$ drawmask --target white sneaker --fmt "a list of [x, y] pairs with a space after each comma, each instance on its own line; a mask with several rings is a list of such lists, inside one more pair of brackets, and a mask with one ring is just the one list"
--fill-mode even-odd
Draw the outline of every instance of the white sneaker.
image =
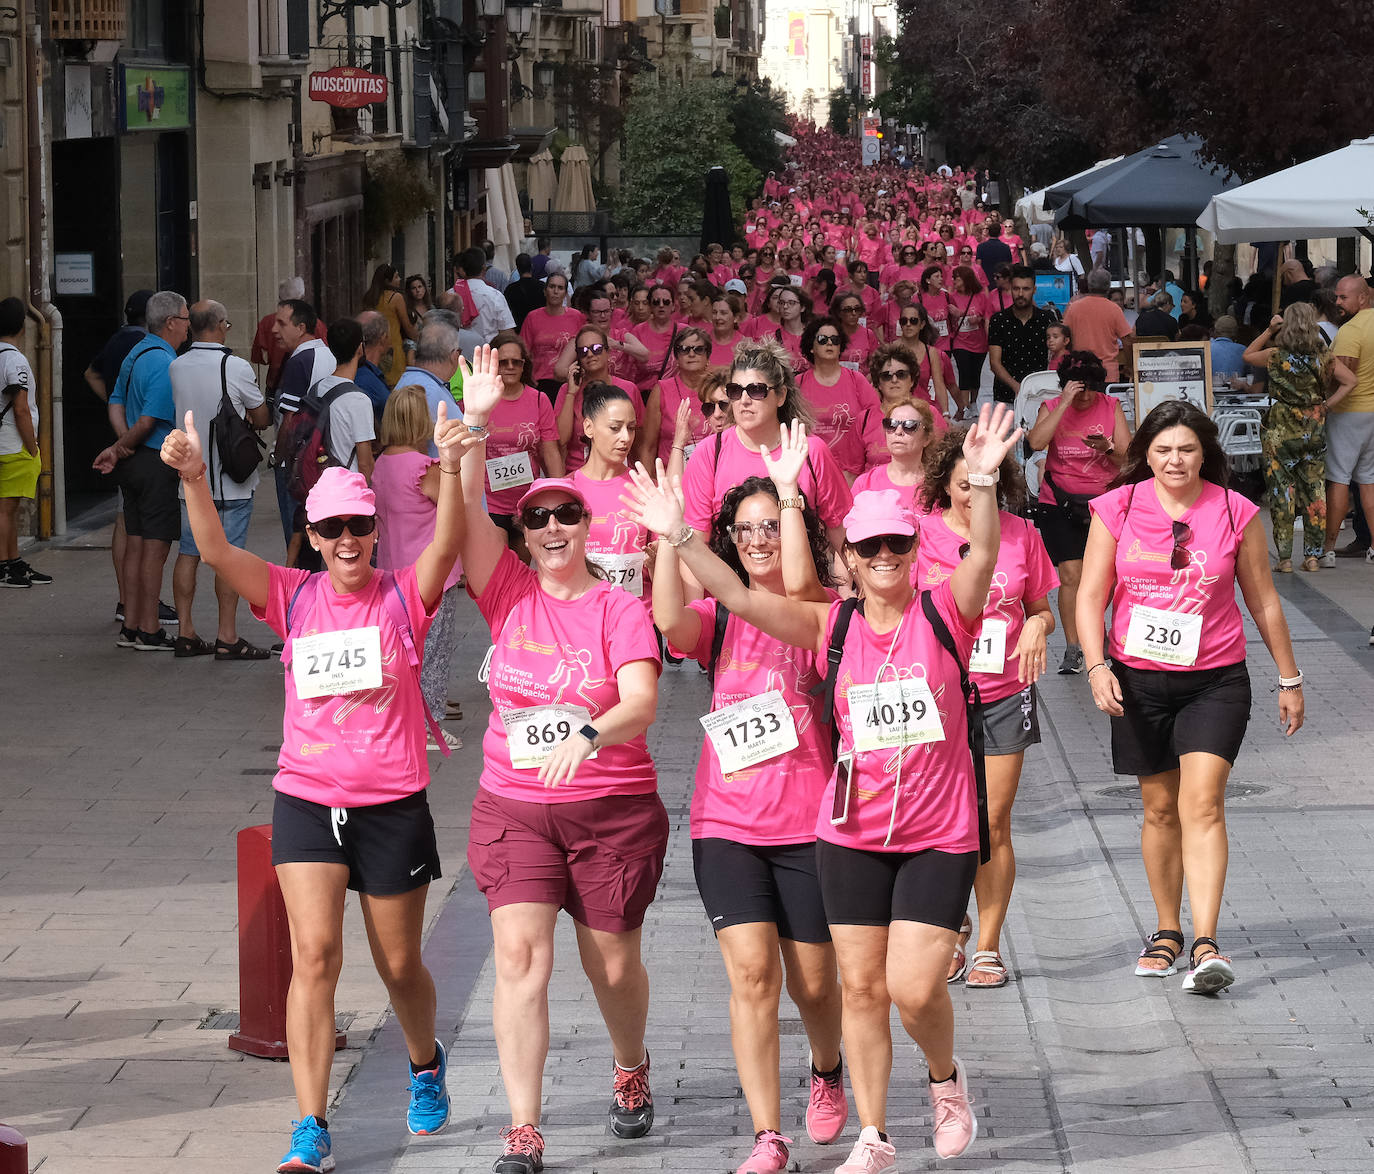
[[874, 1174], [881, 1171], [896, 1170], [895, 1147], [882, 1139], [876, 1127], [867, 1125], [862, 1130], [846, 1162], [835, 1170], [834, 1174]]
[[[461, 738], [445, 730], [440, 731], [446, 745], [451, 750], [461, 749], [463, 745]], [[427, 737], [427, 752], [439, 752], [440, 747], [436, 742], [431, 732]]]
[[1323, 553], [1318, 560], [1320, 567], [1324, 569], [1334, 569], [1337, 565], [1337, 558], [1335, 550], [1328, 550]]

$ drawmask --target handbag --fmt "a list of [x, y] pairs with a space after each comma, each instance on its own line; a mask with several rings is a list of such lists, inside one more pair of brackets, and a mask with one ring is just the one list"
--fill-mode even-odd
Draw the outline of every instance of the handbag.
[[1041, 480], [1051, 489], [1059, 509], [1070, 523], [1085, 527], [1090, 526], [1091, 514], [1089, 503], [1098, 495], [1094, 494], [1076, 494], [1061, 490], [1054, 482], [1048, 473], [1044, 473]]
[[224, 476], [241, 485], [247, 481], [258, 467], [266, 445], [245, 419], [237, 413], [227, 391], [227, 363], [231, 353], [226, 349], [221, 362], [221, 398], [219, 408], [210, 425], [210, 438], [217, 460], [221, 499]]

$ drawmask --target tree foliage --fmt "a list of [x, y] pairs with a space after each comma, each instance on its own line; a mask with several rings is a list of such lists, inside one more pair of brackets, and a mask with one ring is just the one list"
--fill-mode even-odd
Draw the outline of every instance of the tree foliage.
[[894, 119], [900, 125], [929, 125], [939, 114], [930, 78], [905, 60], [899, 52], [897, 41], [888, 35], [875, 38], [873, 49], [873, 60], [886, 78], [886, 89], [874, 97], [873, 104], [884, 119]]
[[734, 129], [733, 142], [760, 174], [780, 170], [784, 162], [784, 152], [773, 132], [785, 132], [788, 126], [786, 104], [782, 96], [774, 92], [766, 78], [761, 83], [751, 84], [746, 87], [735, 87], [731, 118]]
[[[637, 77], [626, 110], [621, 168], [622, 184], [615, 203], [616, 219], [623, 230], [645, 233], [697, 233], [702, 225], [706, 173], [713, 165], [721, 165], [730, 175], [732, 210], [736, 224], [742, 221], [746, 200], [757, 191], [763, 177], [739, 145], [736, 105], [742, 101], [732, 81], [706, 77], [678, 84], [653, 73]], [[746, 140], [757, 150], [752, 134]]]
[[828, 96], [828, 126], [836, 135], [847, 136], [852, 132], [852, 127], [857, 116], [854, 99], [850, 93], [841, 87], [832, 90]]

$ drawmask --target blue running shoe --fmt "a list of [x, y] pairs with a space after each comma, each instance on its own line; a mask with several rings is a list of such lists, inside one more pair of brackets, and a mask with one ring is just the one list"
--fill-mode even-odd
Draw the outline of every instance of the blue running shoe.
[[335, 1169], [335, 1161], [331, 1154], [331, 1142], [329, 1132], [319, 1124], [313, 1115], [307, 1115], [303, 1120], [293, 1121], [292, 1146], [277, 1168], [278, 1174], [324, 1174]]
[[446, 1087], [446, 1074], [447, 1068], [446, 1053], [442, 1044], [436, 1039], [437, 1066], [433, 1069], [418, 1073], [410, 1073], [410, 1102], [407, 1115], [408, 1130], [413, 1135], [432, 1135], [442, 1131], [448, 1122], [450, 1114], [450, 1100]]

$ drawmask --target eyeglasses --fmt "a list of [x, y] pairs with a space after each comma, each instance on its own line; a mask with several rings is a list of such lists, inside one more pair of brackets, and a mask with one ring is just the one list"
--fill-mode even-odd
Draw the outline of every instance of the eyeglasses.
[[652, 298], [649, 303], [652, 306], [661, 307], [674, 305], [672, 299], [668, 299]]
[[329, 540], [339, 539], [346, 528], [355, 537], [364, 537], [376, 530], [376, 515], [356, 515], [349, 518], [335, 517], [324, 518], [309, 525], [319, 537]]
[[702, 414], [708, 417], [717, 413], [728, 411], [729, 407], [729, 400], [720, 400], [708, 399], [701, 403]]
[[497, 364], [498, 368], [517, 367], [523, 367], [525, 362], [524, 358], [498, 358]]
[[838, 310], [842, 314], [858, 314], [862, 312], [863, 307], [852, 303], [843, 306]]
[[826, 334], [817, 334], [814, 339], [815, 345], [828, 346], [839, 345], [840, 339], [838, 335]]
[[607, 349], [605, 343], [596, 343], [577, 347], [576, 352], [579, 357], [587, 357], [601, 354]]
[[879, 381], [883, 382], [912, 379], [912, 375], [909, 369], [892, 369], [879, 372]]
[[784, 298], [776, 300], [778, 308], [789, 307], [799, 307], [801, 303], [798, 299], [792, 298]]
[[1179, 570], [1188, 567], [1191, 561], [1191, 555], [1187, 545], [1192, 542], [1194, 538], [1193, 532], [1187, 524], [1180, 521], [1171, 522], [1172, 530], [1173, 548], [1171, 554], [1170, 565], [1172, 569]]
[[904, 315], [899, 317], [899, 324], [904, 325], [914, 325], [918, 324], [923, 320], [918, 316], [910, 316]]
[[521, 522], [527, 530], [541, 530], [547, 527], [551, 518], [556, 518], [562, 526], [575, 526], [582, 521], [586, 514], [583, 506], [579, 502], [572, 501], [561, 503], [555, 507], [533, 506], [524, 508], [521, 512]]
[[882, 422], [882, 426], [885, 432], [894, 433], [899, 430], [909, 434], [913, 434], [922, 430], [925, 426], [921, 420], [897, 420], [886, 418]]
[[910, 553], [915, 543], [915, 535], [884, 535], [864, 539], [852, 544], [856, 552], [861, 558], [870, 559], [875, 558], [884, 546], [894, 555], [904, 556]]
[[731, 382], [726, 385], [725, 390], [728, 399], [732, 402], [739, 401], [746, 394], [753, 400], [760, 401], [766, 399], [773, 389], [767, 383], [752, 383], [747, 385]]
[[780, 533], [780, 522], [775, 519], [769, 519], [754, 523], [745, 522], [732, 524], [727, 527], [727, 531], [732, 540], [741, 545], [747, 543], [756, 535], [762, 540], [778, 540]]
[[709, 353], [709, 348], [703, 344], [698, 343], [696, 344], [681, 344], [676, 349], [676, 353], [680, 355], [703, 355]]

